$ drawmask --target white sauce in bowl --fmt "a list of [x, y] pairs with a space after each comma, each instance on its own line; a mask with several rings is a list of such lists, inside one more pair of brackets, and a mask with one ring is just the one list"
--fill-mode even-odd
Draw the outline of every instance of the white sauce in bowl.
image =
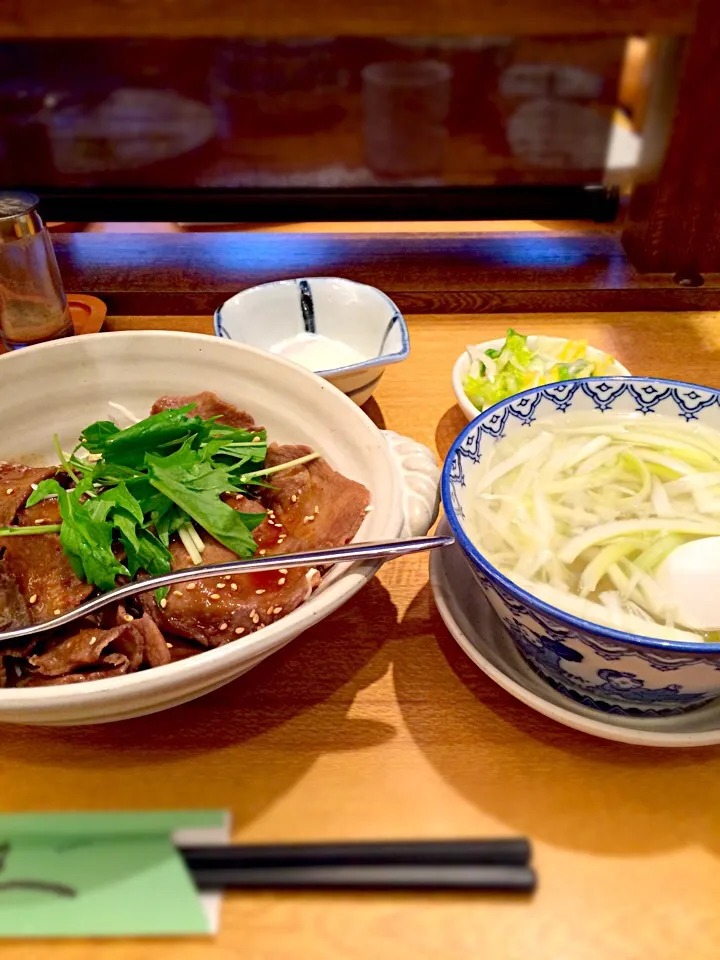
[[282, 356], [312, 371], [326, 370], [366, 362], [368, 358], [357, 350], [347, 344], [321, 335], [302, 332], [280, 342], [271, 347], [271, 352]]

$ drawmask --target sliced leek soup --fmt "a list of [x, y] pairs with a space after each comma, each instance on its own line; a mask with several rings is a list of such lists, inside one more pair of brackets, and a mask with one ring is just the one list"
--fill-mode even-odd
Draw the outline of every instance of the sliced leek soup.
[[688, 630], [679, 623], [655, 577], [659, 567], [674, 550], [691, 540], [720, 535], [720, 431], [674, 418], [608, 412], [601, 414], [569, 413], [559, 418], [541, 419], [494, 444], [488, 443], [470, 483], [466, 526], [468, 535], [482, 555], [504, 575], [538, 599], [584, 620], [630, 633], [677, 641], [720, 641], [720, 634]]

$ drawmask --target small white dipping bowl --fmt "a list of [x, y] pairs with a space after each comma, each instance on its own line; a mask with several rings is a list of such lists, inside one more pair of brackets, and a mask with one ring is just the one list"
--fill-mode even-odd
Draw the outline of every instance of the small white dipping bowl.
[[[468, 421], [473, 421], [481, 412], [468, 398], [463, 388], [463, 382], [470, 368], [471, 361], [467, 351], [463, 351], [454, 364], [452, 375], [452, 385], [457, 401]], [[555, 337], [540, 335], [529, 335], [527, 339], [529, 348], [533, 351], [544, 348], [559, 347], [568, 343], [570, 338]], [[485, 351], [491, 349], [499, 349], [505, 342], [506, 338], [502, 337], [475, 344], [475, 348], [479, 351]], [[616, 360], [604, 376], [629, 376], [630, 372]], [[588, 358], [594, 361], [602, 360], [608, 356], [606, 352], [592, 346], [588, 346], [586, 351]]]
[[[118, 415], [108, 405], [111, 400], [138, 415], [147, 414], [154, 400], [164, 394], [191, 394], [210, 389], [227, 401], [249, 410], [277, 442], [306, 444], [321, 452], [333, 467], [370, 489], [372, 506], [357, 535], [357, 540], [383, 540], [426, 533], [437, 512], [439, 470], [429, 449], [412, 440], [377, 428], [365, 414], [330, 384], [297, 365], [260, 350], [201, 335], [163, 331], [92, 334], [33, 346], [0, 357], [0, 459], [32, 463], [57, 463], [52, 437], [56, 432], [64, 449], [71, 449], [82, 429], [91, 422]], [[310, 599], [288, 615], [246, 637], [177, 662], [118, 677], [64, 686], [0, 689], [0, 722], [54, 725], [93, 724], [149, 714], [196, 698], [237, 678], [342, 605], [371, 579], [379, 565], [376, 561], [336, 565]], [[327, 658], [335, 656], [329, 641]]]
[[409, 355], [409, 336], [404, 318], [391, 299], [374, 287], [340, 278], [317, 277], [276, 281], [252, 287], [235, 295], [215, 311], [214, 328], [216, 336], [253, 346], [284, 357], [327, 379], [360, 406], [371, 396], [387, 365], [401, 361]]

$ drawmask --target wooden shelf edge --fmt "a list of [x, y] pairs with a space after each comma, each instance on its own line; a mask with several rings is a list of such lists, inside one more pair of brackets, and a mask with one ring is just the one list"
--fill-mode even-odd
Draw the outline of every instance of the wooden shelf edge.
[[410, 0], [369, 0], [353, 7], [316, 0], [301, 5], [283, 0], [245, 0], [241, 5], [229, 0], [171, 0], [141, 3], [125, 2], [119, 10], [116, 0], [72, 0], [64, 4], [27, 0], [0, 8], [0, 33], [7, 38], [144, 37], [304, 37], [331, 36], [524, 35], [559, 34], [568, 35], [627, 34], [638, 32], [670, 34], [691, 32], [693, 22], [695, 0], [557, 0], [552, 4], [539, 4], [531, 0], [457, 0], [450, 12], [443, 0], [428, 0], [420, 5]]
[[666, 274], [639, 274], [629, 262], [618, 235], [546, 232], [466, 235], [428, 234], [302, 234], [298, 233], [128, 234], [54, 234], [53, 240], [66, 289], [99, 296], [113, 315], [180, 315], [212, 313], [227, 297], [256, 284], [295, 277], [340, 276], [377, 286], [393, 298], [401, 310], [411, 313], [459, 313], [720, 310], [720, 275], [705, 276], [703, 287], [682, 287]]

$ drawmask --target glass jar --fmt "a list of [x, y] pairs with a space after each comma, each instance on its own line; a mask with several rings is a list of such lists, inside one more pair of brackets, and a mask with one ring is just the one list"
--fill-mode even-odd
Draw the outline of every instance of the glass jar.
[[72, 335], [73, 325], [50, 237], [37, 210], [38, 198], [32, 194], [20, 192], [0, 192], [0, 337], [7, 348], [14, 349], [31, 344]]

